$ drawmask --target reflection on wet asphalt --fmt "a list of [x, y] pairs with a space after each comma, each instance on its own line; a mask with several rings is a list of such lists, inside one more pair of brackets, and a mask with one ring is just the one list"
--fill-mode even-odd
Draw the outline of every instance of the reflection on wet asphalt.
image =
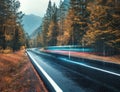
[[103, 84], [101, 84], [92, 79], [87, 76], [83, 75], [79, 72], [74, 70], [71, 68], [71, 69], [65, 66], [60, 63], [62, 61], [60, 60], [59, 59], [48, 56], [44, 56], [40, 54], [39, 55], [35, 53], [31, 52], [30, 52], [31, 54], [36, 60], [40, 65], [51, 77], [59, 86], [64, 92], [116, 92], [112, 90], [113, 89], [108, 88]]

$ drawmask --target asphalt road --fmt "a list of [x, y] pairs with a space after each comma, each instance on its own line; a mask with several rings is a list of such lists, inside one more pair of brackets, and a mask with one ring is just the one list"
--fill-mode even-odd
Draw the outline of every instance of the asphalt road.
[[[40, 52], [36, 49], [31, 49], [33, 50], [27, 50], [27, 52], [34, 66], [42, 78], [46, 85], [49, 91], [66, 92], [119, 92], [119, 89], [116, 89], [111, 86], [108, 85], [104, 83], [99, 81], [100, 80], [94, 80], [91, 76], [83, 74], [79, 69], [80, 66], [79, 65], [66, 63], [67, 61], [58, 57], [53, 57], [55, 56], [46, 53]], [[106, 76], [103, 76], [103, 80], [104, 78]], [[96, 74], [95, 76], [97, 76]]]

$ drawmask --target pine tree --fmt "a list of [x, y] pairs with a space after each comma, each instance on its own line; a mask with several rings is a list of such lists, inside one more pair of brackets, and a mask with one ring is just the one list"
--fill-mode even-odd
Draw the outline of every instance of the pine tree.
[[42, 29], [43, 39], [44, 47], [48, 45], [47, 42], [46, 38], [47, 40], [47, 35], [49, 26], [51, 19], [53, 10], [52, 9], [52, 5], [51, 0], [49, 0], [48, 7], [46, 11], [46, 13], [43, 19], [42, 25]]
[[66, 1], [62, 1], [62, 0], [60, 2], [59, 10], [58, 8], [57, 12], [58, 10], [57, 14], [58, 22], [59, 30], [57, 40], [57, 45], [61, 45], [65, 44], [63, 40], [64, 38], [63, 39], [64, 35], [63, 37], [64, 33], [64, 29], [63, 31], [64, 27], [64, 23], [63, 25], [65, 18], [66, 20], [66, 18], [68, 12], [69, 6], [69, 2], [68, 1], [70, 0], [68, 0], [66, 4]]
[[[43, 39], [42, 37], [43, 41], [44, 45], [43, 44], [44, 47], [49, 45], [53, 45], [54, 42], [54, 44], [55, 45], [56, 45], [56, 41], [54, 41], [52, 40], [52, 38], [53, 40], [52, 35], [54, 35], [54, 34], [57, 30], [56, 31], [57, 27], [57, 8], [54, 2], [53, 7], [51, 1], [49, 1], [47, 10], [45, 15], [43, 19], [42, 28], [42, 33], [43, 37], [42, 35]], [[53, 42], [53, 43], [51, 42], [53, 41]]]
[[[6, 49], [11, 48], [11, 49], [15, 48], [13, 47], [13, 43], [15, 45], [13, 40], [16, 34], [16, 28], [19, 29], [21, 29], [21, 27], [22, 27], [20, 23], [21, 21], [21, 19], [23, 15], [20, 11], [19, 13], [18, 10], [20, 6], [20, 5], [19, 1], [15, 0], [1, 0], [0, 3], [0, 45], [1, 49]], [[21, 32], [24, 30], [22, 28]], [[18, 26], [19, 28], [17, 28]]]
[[28, 34], [29, 33], [25, 33], [25, 46], [26, 48], [30, 48], [30, 38]]
[[[87, 20], [88, 16], [88, 13], [86, 7], [87, 3], [86, 0], [85, 1], [75, 0], [71, 0], [70, 3], [70, 9], [69, 10], [66, 18], [65, 21], [69, 21], [70, 25], [68, 25], [69, 27], [64, 28], [67, 30], [69, 30], [69, 33], [70, 37], [68, 43], [69, 44], [76, 45], [81, 44], [83, 43], [80, 43], [82, 39], [82, 38], [85, 33], [87, 29], [87, 22], [88, 18]], [[63, 24], [65, 25], [68, 26], [66, 25], [68, 24]], [[67, 28], [69, 29], [66, 29]]]
[[[120, 31], [120, 13], [118, 9], [117, 10], [116, 12], [116, 5], [115, 1], [117, 0], [95, 0], [95, 3], [91, 3], [92, 5], [91, 4], [89, 8], [90, 12], [90, 19], [91, 23], [89, 25], [89, 32], [88, 30], [86, 34], [83, 38], [83, 42], [87, 45], [95, 47], [97, 50], [105, 52], [105, 54], [109, 53], [113, 54], [114, 53], [113, 49], [120, 48], [120, 33], [119, 35]], [[111, 53], [112, 51], [113, 53]]]
[[42, 47], [43, 45], [42, 41], [43, 43], [43, 41], [41, 33], [38, 33], [36, 40], [37, 40], [37, 47]]
[[54, 10], [50, 24], [48, 30], [48, 36], [47, 34], [48, 42], [48, 46], [52, 46], [50, 45], [55, 46], [57, 43], [58, 30], [57, 17], [57, 8], [55, 4], [54, 3], [53, 9], [54, 7], [53, 11]]
[[9, 3], [8, 0], [1, 0], [0, 3], [0, 43], [1, 49], [5, 49], [6, 47], [5, 33], [7, 24], [6, 24], [8, 17], [9, 10], [10, 6], [9, 8], [10, 1]]
[[49, 0], [48, 7], [46, 13], [46, 15], [45, 16], [49, 19], [47, 20], [51, 20], [51, 19], [53, 12], [51, 0]]

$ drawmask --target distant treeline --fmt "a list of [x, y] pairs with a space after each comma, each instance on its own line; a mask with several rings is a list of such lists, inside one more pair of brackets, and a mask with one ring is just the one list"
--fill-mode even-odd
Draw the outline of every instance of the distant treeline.
[[[63, 45], [80, 45], [84, 47], [91, 47], [95, 48], [96, 51], [105, 51], [105, 53], [109, 53], [114, 54], [117, 50], [119, 53], [120, 47], [120, 0], [64, 0], [62, 3], [62, 0], [61, 0], [59, 8], [57, 8], [55, 4], [52, 5], [50, 0], [48, 6], [48, 7], [41, 26], [41, 30], [37, 37], [36, 38], [31, 40], [31, 45], [35, 47], [36, 46], [41, 47], [39, 46], [44, 46], [44, 47], [48, 46]], [[68, 1], [70, 3], [65, 3]]]
[[14, 51], [18, 50], [23, 46], [25, 46], [25, 35], [21, 24], [23, 15], [22, 12], [18, 12], [18, 10], [20, 6], [20, 2], [17, 0], [0, 0], [0, 52], [2, 52], [2, 50], [9, 50]]

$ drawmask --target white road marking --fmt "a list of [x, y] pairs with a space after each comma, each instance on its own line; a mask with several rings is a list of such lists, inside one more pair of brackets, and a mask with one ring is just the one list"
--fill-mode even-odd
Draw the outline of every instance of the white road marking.
[[95, 67], [87, 65], [83, 63], [72, 61], [74, 60], [69, 60], [65, 58], [60, 58], [58, 59], [64, 60], [68, 62], [69, 62], [80, 65], [94, 69], [104, 72], [115, 75], [120, 77], [120, 74], [106, 70]]
[[63, 92], [61, 88], [54, 82], [56, 81], [53, 81], [53, 80], [45, 71], [36, 61], [28, 51], [28, 54], [32, 60], [33, 60], [36, 65], [47, 79], [53, 87], [56, 92]]

